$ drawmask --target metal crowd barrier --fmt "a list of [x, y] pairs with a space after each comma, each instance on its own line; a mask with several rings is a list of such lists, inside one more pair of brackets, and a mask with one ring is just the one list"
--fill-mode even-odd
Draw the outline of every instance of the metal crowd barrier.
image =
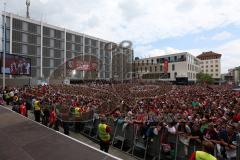
[[[152, 137], [153, 141], [148, 138], [142, 139], [140, 132], [141, 125], [137, 124], [129, 124], [126, 126], [124, 126], [124, 123], [119, 123], [110, 118], [107, 120], [107, 124], [112, 127], [112, 132], [111, 136], [112, 140], [112, 146], [124, 152], [140, 159], [145, 159], [160, 160], [164, 159], [175, 160], [185, 160], [189, 158], [193, 152], [198, 150], [202, 150], [202, 145], [194, 140], [189, 140], [189, 146], [180, 141], [181, 135], [168, 133], [167, 129], [163, 128], [160, 130], [159, 134]], [[240, 160], [240, 139], [238, 135], [237, 144], [237, 155], [236, 160]], [[90, 127], [96, 131], [97, 131], [97, 127], [99, 123], [98, 120], [97, 124], [91, 123], [95, 126]], [[136, 152], [137, 149], [143, 150], [145, 155], [141, 155]], [[96, 132], [93, 134], [87, 135], [97, 139]], [[217, 148], [215, 148], [215, 156], [218, 157], [217, 152]], [[90, 125], [86, 121], [86, 126]], [[117, 146], [117, 141], [119, 143]], [[186, 151], [187, 148], [187, 153]]]

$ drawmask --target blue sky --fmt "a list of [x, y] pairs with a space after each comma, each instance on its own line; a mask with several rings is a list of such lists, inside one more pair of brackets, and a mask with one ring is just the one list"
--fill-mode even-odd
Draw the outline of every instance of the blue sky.
[[[240, 0], [149, 0], [69, 0], [31, 0], [30, 14], [33, 19], [42, 20], [47, 23], [71, 29], [72, 30], [84, 33], [104, 39], [119, 42], [123, 40], [129, 40], [133, 42], [135, 56], [142, 57], [156, 56], [184, 51], [188, 51], [194, 55], [198, 55], [202, 52], [211, 50], [222, 54], [222, 73], [225, 73], [229, 69], [240, 65]], [[7, 0], [7, 11], [25, 16], [25, 0]]]

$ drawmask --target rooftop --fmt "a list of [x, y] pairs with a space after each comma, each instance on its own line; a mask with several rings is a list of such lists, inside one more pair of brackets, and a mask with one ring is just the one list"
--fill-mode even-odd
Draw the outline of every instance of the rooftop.
[[202, 60], [214, 59], [218, 59], [221, 58], [222, 55], [218, 53], [216, 53], [212, 51], [207, 51], [209, 52], [204, 52], [196, 57]]

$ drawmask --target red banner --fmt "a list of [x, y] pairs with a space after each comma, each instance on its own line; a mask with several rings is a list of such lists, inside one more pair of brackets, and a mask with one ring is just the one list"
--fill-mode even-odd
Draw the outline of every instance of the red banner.
[[67, 67], [69, 67], [67, 68], [71, 70], [75, 69], [73, 70], [89, 71], [96, 71], [97, 67], [97, 63], [95, 62], [91, 62], [83, 61], [71, 60], [73, 61], [69, 61]]
[[167, 73], [168, 71], [168, 60], [166, 59], [164, 59], [164, 64], [163, 69], [164, 67], [164, 73]]

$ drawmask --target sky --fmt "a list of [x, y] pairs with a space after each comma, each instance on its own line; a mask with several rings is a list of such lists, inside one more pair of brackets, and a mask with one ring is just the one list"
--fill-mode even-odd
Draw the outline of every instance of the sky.
[[[130, 40], [133, 44], [135, 57], [145, 58], [146, 57], [156, 56], [186, 51], [196, 56], [205, 51], [213, 51], [222, 54], [222, 73], [226, 73], [228, 69], [235, 67], [240, 65], [240, 0], [31, 0], [30, 11], [31, 18], [43, 21], [55, 25], [93, 36], [119, 43], [124, 40]], [[25, 0], [5, 0], [7, 3], [6, 10], [25, 17], [26, 11]], [[3, 0], [0, 0], [0, 6], [3, 10]]]

